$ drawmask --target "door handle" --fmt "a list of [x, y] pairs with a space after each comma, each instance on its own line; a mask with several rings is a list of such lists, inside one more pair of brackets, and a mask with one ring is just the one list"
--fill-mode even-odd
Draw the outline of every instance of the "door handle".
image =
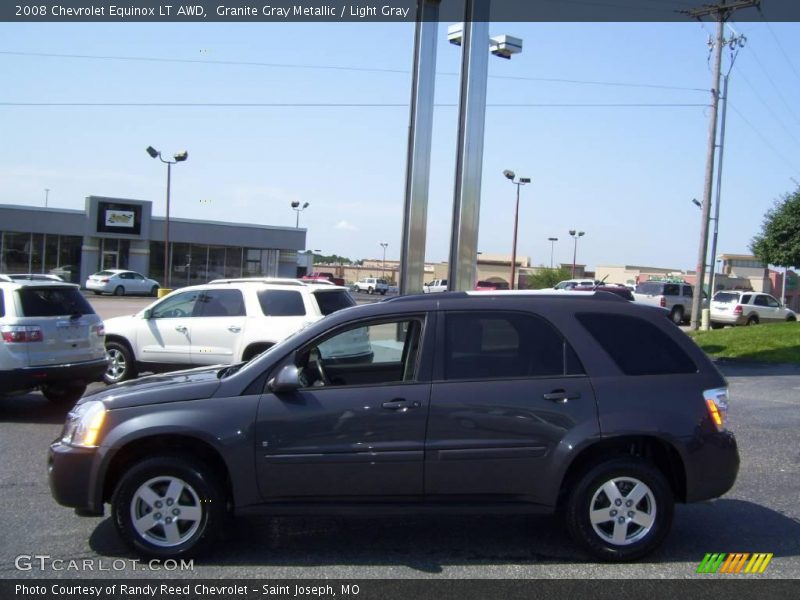
[[558, 389], [552, 391], [549, 393], [542, 394], [544, 399], [560, 403], [564, 403], [571, 399], [576, 399], [580, 398], [580, 393], [576, 392], [568, 392], [562, 389]]
[[416, 401], [410, 403], [404, 399], [399, 398], [389, 401], [381, 403], [382, 408], [389, 410], [393, 410], [403, 412], [407, 411], [410, 408], [417, 408], [421, 406], [420, 402]]
[[186, 327], [182, 325], [176, 325], [175, 328], [175, 330], [182, 333], [186, 333], [188, 331], [187, 327]]
[[241, 327], [233, 325], [232, 325], [228, 327], [228, 329], [230, 332], [237, 333], [241, 331]]

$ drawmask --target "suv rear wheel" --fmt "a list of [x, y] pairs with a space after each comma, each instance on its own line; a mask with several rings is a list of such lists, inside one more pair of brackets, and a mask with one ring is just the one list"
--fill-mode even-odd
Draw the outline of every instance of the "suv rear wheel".
[[198, 462], [179, 456], [161, 456], [136, 462], [122, 477], [111, 500], [113, 520], [118, 532], [125, 542], [135, 549], [150, 556], [161, 558], [174, 558], [194, 555], [209, 545], [218, 534], [226, 513], [226, 501], [224, 491], [212, 472]]
[[682, 325], [684, 318], [684, 311], [682, 307], [677, 306], [672, 309], [670, 316], [671, 320], [677, 325]]
[[759, 317], [756, 315], [752, 315], [747, 319], [746, 324], [747, 326], [758, 325], [759, 323]]
[[137, 375], [134, 361], [131, 352], [126, 344], [118, 341], [108, 341], [106, 344], [106, 352], [108, 359], [108, 366], [103, 378], [106, 384], [112, 384], [124, 381], [133, 378]]
[[56, 404], [63, 405], [71, 405], [78, 401], [86, 391], [87, 384], [83, 382], [63, 382], [59, 383], [48, 384], [42, 387], [42, 393], [48, 400]]
[[569, 493], [566, 508], [567, 526], [574, 540], [593, 556], [605, 561], [629, 561], [642, 557], [657, 547], [668, 533], [672, 522], [675, 498], [663, 474], [649, 463], [632, 457], [610, 460], [595, 466], [584, 473]]

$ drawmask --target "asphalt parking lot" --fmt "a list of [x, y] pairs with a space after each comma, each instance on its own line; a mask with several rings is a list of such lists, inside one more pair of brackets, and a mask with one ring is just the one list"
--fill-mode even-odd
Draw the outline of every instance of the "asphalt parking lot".
[[[727, 363], [720, 365], [731, 387], [730, 426], [738, 436], [742, 465], [734, 490], [720, 500], [677, 508], [673, 530], [662, 548], [643, 562], [623, 565], [600, 565], [586, 561], [568, 537], [559, 519], [546, 517], [512, 517], [272, 518], [239, 519], [226, 533], [217, 550], [195, 561], [192, 571], [153, 570], [131, 561], [136, 557], [120, 542], [109, 517], [81, 518], [52, 500], [46, 479], [46, 454], [49, 443], [58, 436], [66, 411], [50, 404], [39, 393], [0, 399], [0, 486], [3, 509], [0, 514], [0, 578], [35, 577], [86, 577], [86, 570], [56, 570], [48, 560], [43, 570], [18, 556], [47, 554], [53, 559], [94, 560], [92, 577], [279, 578], [691, 578], [707, 552], [774, 552], [774, 557], [763, 577], [797, 578], [800, 569], [800, 367], [746, 365]], [[89, 298], [103, 318], [135, 312], [153, 299]], [[97, 571], [104, 565], [114, 565], [113, 570]]]

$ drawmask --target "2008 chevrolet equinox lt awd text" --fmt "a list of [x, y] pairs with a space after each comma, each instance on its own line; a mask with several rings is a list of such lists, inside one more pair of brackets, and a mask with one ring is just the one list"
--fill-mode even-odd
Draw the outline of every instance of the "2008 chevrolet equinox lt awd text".
[[[141, 554], [164, 558], [191, 555], [211, 545], [229, 513], [271, 515], [473, 511], [480, 514], [563, 511], [571, 535], [586, 552], [602, 560], [634, 560], [654, 550], [670, 531], [674, 502], [695, 502], [720, 496], [732, 488], [740, 463], [734, 435], [726, 430], [727, 383], [703, 352], [656, 307], [638, 306], [601, 292], [574, 297], [509, 292], [453, 293], [407, 296], [341, 310], [297, 333], [245, 364], [195, 369], [118, 384], [82, 399], [68, 416], [62, 435], [49, 449], [49, 475], [55, 500], [82, 515], [101, 515], [108, 501], [118, 533]], [[369, 361], [362, 354], [365, 335], [372, 347]], [[359, 352], [342, 352], [350, 339]]]

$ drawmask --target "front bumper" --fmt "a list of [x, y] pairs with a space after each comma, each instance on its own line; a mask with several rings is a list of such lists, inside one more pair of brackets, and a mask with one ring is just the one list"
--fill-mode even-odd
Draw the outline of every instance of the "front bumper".
[[98, 458], [97, 448], [78, 448], [63, 444], [60, 440], [56, 440], [50, 445], [48, 459], [48, 479], [52, 495], [59, 504], [75, 509], [78, 514], [85, 516], [103, 516], [103, 506], [100, 495], [94, 493], [94, 479], [95, 462]]
[[107, 357], [76, 363], [28, 367], [0, 372], [0, 388], [9, 391], [14, 391], [35, 388], [49, 383], [60, 382], [83, 381], [88, 383], [101, 380], [108, 366]]

